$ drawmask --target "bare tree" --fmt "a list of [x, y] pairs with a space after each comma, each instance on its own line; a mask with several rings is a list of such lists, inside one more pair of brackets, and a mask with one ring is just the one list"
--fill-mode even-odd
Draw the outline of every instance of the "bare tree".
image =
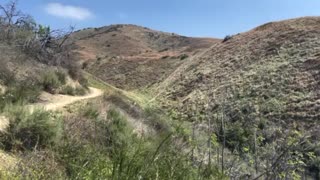
[[21, 15], [22, 17], [23, 15], [21, 11], [17, 9], [17, 5], [18, 1], [17, 0], [13, 0], [4, 5], [0, 5], [1, 14], [2, 28], [4, 28], [5, 34], [7, 39], [11, 39], [14, 26], [17, 22], [17, 20], [21, 19]]
[[25, 14], [22, 15], [16, 20], [15, 25], [18, 27], [24, 29], [22, 30], [26, 30], [35, 31], [36, 29], [37, 24], [36, 23], [32, 16]]
[[68, 31], [65, 33], [64, 34], [62, 38], [59, 39], [62, 39], [61, 42], [60, 42], [58, 47], [61, 48], [62, 48], [62, 47], [67, 41], [70, 37], [74, 31], [75, 30], [75, 26], [70, 26]]
[[0, 9], [4, 15], [4, 17], [3, 17], [5, 22], [9, 25], [11, 25], [15, 24], [15, 20], [19, 19], [19, 18], [22, 14], [23, 13], [19, 10], [17, 10], [17, 5], [18, 1], [16, 0], [12, 0], [14, 1], [11, 1], [5, 5], [0, 5]]

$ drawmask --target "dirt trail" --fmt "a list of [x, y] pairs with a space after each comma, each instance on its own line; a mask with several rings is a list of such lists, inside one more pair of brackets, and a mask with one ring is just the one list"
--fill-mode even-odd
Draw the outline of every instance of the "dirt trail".
[[[35, 104], [29, 106], [31, 112], [36, 108], [43, 108], [46, 110], [52, 110], [54, 111], [64, 107], [71, 104], [79, 101], [93, 98], [98, 97], [103, 95], [103, 91], [102, 90], [90, 87], [90, 93], [84, 96], [77, 96], [57, 95], [52, 95], [47, 93], [43, 93], [40, 97], [40, 99], [44, 102], [42, 102]], [[0, 171], [5, 168], [11, 167], [15, 167], [14, 166], [18, 161], [15, 157], [11, 156], [8, 154], [1, 151], [0, 152], [0, 162], [3, 164], [0, 164]], [[5, 117], [4, 116], [0, 116], [0, 133], [5, 131], [9, 124], [9, 120]]]
[[[75, 103], [75, 102], [93, 98], [98, 97], [103, 95], [103, 91], [102, 90], [90, 87], [90, 89], [89, 87], [90, 93], [86, 95], [82, 96], [78, 96], [58, 95], [54, 95], [47, 93], [42, 93], [40, 96], [40, 100], [41, 102], [27, 106], [29, 107], [31, 112], [32, 112], [37, 108], [42, 108], [47, 111], [51, 110], [53, 111], [58, 110], [68, 105]], [[9, 122], [7, 118], [3, 116], [0, 116], [0, 132], [4, 132], [6, 128], [9, 124]]]
[[40, 99], [42, 102], [31, 105], [30, 106], [32, 111], [36, 108], [43, 108], [46, 110], [50, 110], [54, 111], [62, 108], [68, 105], [75, 103], [75, 102], [93, 98], [98, 97], [103, 95], [103, 91], [102, 90], [90, 87], [90, 89], [89, 87], [90, 93], [84, 96], [78, 96], [58, 95], [52, 95], [47, 93], [43, 93], [40, 97]]

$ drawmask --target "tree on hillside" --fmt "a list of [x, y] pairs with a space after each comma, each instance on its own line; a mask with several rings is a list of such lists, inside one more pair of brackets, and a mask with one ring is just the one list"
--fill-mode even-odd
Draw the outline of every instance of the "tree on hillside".
[[15, 24], [18, 27], [24, 30], [28, 30], [33, 31], [35, 30], [37, 25], [35, 21], [32, 16], [28, 15], [24, 15], [22, 16], [18, 19], [17, 20]]
[[72, 77], [76, 79], [80, 78], [79, 68], [80, 68], [76, 61], [72, 60], [72, 52], [69, 44], [67, 44], [69, 38], [74, 31], [75, 27], [71, 25], [68, 30], [64, 30], [58, 29], [53, 30], [48, 26], [38, 25], [33, 18], [29, 15], [25, 14], [17, 8], [18, 0], [12, 0], [5, 4], [0, 4], [0, 40], [20, 49], [25, 53], [37, 60], [43, 63], [53, 65], [62, 66], [68, 69]]
[[10, 39], [13, 31], [14, 25], [19, 21], [17, 20], [21, 21], [21, 19], [23, 16], [21, 11], [17, 10], [17, 0], [13, 0], [15, 1], [10, 1], [10, 2], [4, 5], [0, 5], [1, 15], [1, 28], [4, 29], [6, 38]]
[[26, 41], [31, 41], [29, 40], [40, 42], [42, 50], [49, 47], [49, 43], [55, 40], [56, 44], [55, 43], [55, 48], [61, 48], [74, 30], [75, 28], [71, 25], [70, 30], [66, 31], [60, 30], [51, 30], [49, 26], [37, 25], [34, 19], [29, 15], [25, 14], [17, 8], [18, 0], [13, 0], [8, 2], [8, 3], [4, 5], [0, 5], [0, 25], [1, 29], [6, 33], [4, 38], [10, 42], [20, 34], [16, 33], [27, 32], [29, 36], [23, 38]]
[[5, 5], [0, 5], [0, 8], [3, 14], [4, 14], [3, 18], [4, 22], [5, 22], [10, 25], [11, 25], [15, 24], [15, 20], [19, 19], [19, 18], [22, 14], [23, 13], [19, 10], [17, 10], [17, 0], [13, 0], [15, 1], [11, 1]]

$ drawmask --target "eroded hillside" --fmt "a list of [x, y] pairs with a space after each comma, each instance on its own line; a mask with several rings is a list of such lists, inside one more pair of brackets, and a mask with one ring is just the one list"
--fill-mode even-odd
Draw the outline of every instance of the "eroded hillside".
[[142, 88], [160, 81], [164, 79], [171, 73], [187, 58], [213, 45], [218, 40], [207, 38], [191, 38], [171, 33], [165, 33], [134, 25], [113, 25], [100, 28], [91, 28], [75, 32], [72, 37], [75, 49], [78, 54], [78, 59], [81, 59], [83, 63], [83, 68], [107, 82], [118, 87], [126, 89], [133, 89]]

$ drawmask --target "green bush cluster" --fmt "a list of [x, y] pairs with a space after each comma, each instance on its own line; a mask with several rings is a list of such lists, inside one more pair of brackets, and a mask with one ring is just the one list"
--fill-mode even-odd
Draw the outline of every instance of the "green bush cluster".
[[188, 58], [189, 56], [187, 54], [183, 54], [179, 56], [180, 60], [184, 60]]
[[40, 82], [44, 90], [50, 93], [54, 93], [53, 94], [57, 91], [57, 89], [66, 84], [66, 75], [64, 72], [60, 71], [55, 71], [51, 70], [46, 72], [41, 75], [41, 79]]
[[225, 36], [225, 37], [222, 42], [223, 42], [223, 43], [228, 41], [232, 39], [233, 37], [233, 35], [229, 35]]
[[82, 115], [83, 116], [86, 118], [92, 119], [94, 120], [98, 118], [99, 114], [98, 108], [93, 104], [89, 103], [91, 104], [87, 104], [84, 108], [81, 109]]
[[86, 89], [82, 87], [73, 87], [69, 85], [66, 85], [60, 88], [62, 89], [58, 92], [61, 94], [70, 95], [72, 96], [79, 95], [81, 96], [86, 94]]
[[[77, 143], [70, 141], [66, 141], [64, 145], [58, 148], [59, 152], [67, 170], [70, 179], [200, 179], [225, 179], [225, 176], [214, 166], [210, 167], [205, 165], [201, 167], [194, 166], [188, 154], [182, 153], [181, 149], [176, 147], [174, 135], [170, 133], [165, 133], [156, 137], [139, 137], [133, 133], [133, 130], [126, 120], [117, 110], [112, 109], [107, 112], [108, 121], [96, 117], [95, 124], [95, 139], [90, 143]], [[87, 112], [97, 112], [89, 108]]]
[[166, 117], [161, 116], [163, 115], [159, 115], [165, 113], [160, 109], [156, 107], [151, 106], [147, 106], [144, 111], [144, 118], [148, 120], [147, 121], [146, 123], [151, 127], [152, 127], [158, 131], [165, 132], [171, 132], [172, 130], [172, 129], [169, 125], [167, 120], [165, 119]]
[[0, 100], [1, 98], [0, 105], [0, 111], [8, 104], [18, 104], [31, 103], [35, 102], [40, 94], [41, 90], [41, 88], [38, 83], [37, 81], [25, 80], [21, 81], [17, 81], [12, 83], [6, 90], [6, 92], [2, 95], [0, 95]]
[[89, 85], [89, 83], [87, 79], [85, 77], [81, 76], [78, 80], [81, 86], [85, 88], [86, 89], [88, 89]]
[[[78, 119], [87, 118], [91, 119], [83, 122], [92, 124], [94, 131], [90, 131], [93, 139], [89, 141], [83, 140], [83, 134], [88, 133], [78, 134], [70, 131], [67, 126], [74, 126], [74, 122], [62, 128], [60, 118], [48, 112], [37, 110], [31, 113], [21, 107], [15, 106], [5, 108], [6, 115], [10, 118], [10, 126], [6, 134], [0, 135], [0, 141], [3, 149], [10, 151], [27, 151], [38, 149], [37, 154], [42, 151], [51, 152], [40, 155], [44, 161], [38, 161], [36, 154], [31, 156], [20, 166], [8, 173], [4, 173], [0, 174], [1, 178], [36, 179], [52, 178], [67, 179], [227, 179], [215, 166], [195, 166], [188, 153], [183, 153], [183, 147], [177, 146], [174, 134], [172, 132], [153, 137], [148, 136], [140, 137], [136, 135], [125, 117], [115, 109], [111, 109], [107, 111], [107, 119], [100, 118], [99, 113], [96, 108], [90, 108], [90, 105], [80, 109], [79, 115], [73, 117]], [[53, 159], [56, 163], [50, 163]], [[80, 136], [75, 139], [74, 136]], [[50, 158], [48, 154], [52, 154]]]
[[17, 151], [32, 150], [36, 148], [42, 149], [46, 147], [50, 147], [56, 143], [60, 135], [61, 131], [61, 121], [54, 115], [49, 112], [42, 110], [35, 109], [33, 113], [28, 109], [21, 106], [7, 106], [4, 111], [7, 117], [9, 117], [10, 123], [6, 133], [0, 135], [0, 143], [3, 148], [8, 151]]
[[67, 82], [67, 77], [66, 73], [61, 70], [52, 70], [42, 74], [40, 83], [44, 90], [48, 92], [53, 94], [58, 93], [75, 96], [73, 95], [85, 95], [87, 91], [88, 83], [85, 78], [80, 78], [79, 82], [81, 86], [74, 87], [66, 84]]

